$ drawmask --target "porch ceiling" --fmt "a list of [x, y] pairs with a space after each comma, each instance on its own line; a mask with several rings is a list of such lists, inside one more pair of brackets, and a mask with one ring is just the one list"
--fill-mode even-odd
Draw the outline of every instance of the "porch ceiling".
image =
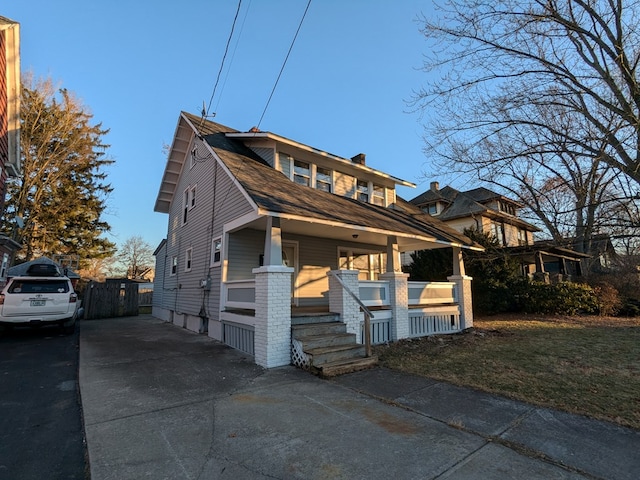
[[[281, 218], [280, 223], [282, 234], [285, 239], [289, 235], [302, 235], [312, 237], [336, 240], [343, 242], [347, 245], [354, 244], [373, 245], [378, 246], [385, 251], [387, 244], [387, 237], [392, 236], [397, 236], [400, 251], [411, 251], [425, 249], [444, 248], [451, 245], [440, 243], [433, 239], [409, 237], [401, 233], [395, 232], [384, 232], [374, 231], [358, 226], [340, 226], [330, 225], [313, 219], [305, 220], [285, 218]], [[241, 227], [263, 231], [267, 229], [267, 217], [263, 216]]]

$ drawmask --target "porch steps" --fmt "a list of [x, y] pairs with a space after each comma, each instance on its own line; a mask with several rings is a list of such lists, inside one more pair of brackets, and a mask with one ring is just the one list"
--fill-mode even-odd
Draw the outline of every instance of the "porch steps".
[[[345, 324], [338, 321], [323, 321], [316, 323], [299, 323], [292, 326], [292, 337], [302, 344], [302, 349], [309, 359], [309, 370], [323, 377], [329, 377], [373, 367], [377, 364], [377, 357], [365, 357], [365, 346], [357, 343], [355, 334], [347, 333]], [[316, 322], [320, 318], [316, 317]]]

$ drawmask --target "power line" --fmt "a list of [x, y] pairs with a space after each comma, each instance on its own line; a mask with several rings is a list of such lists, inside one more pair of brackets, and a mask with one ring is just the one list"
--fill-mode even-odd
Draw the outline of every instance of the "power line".
[[284, 69], [293, 47], [306, 15], [311, 3], [311, 0], [309, 0], [306, 7], [297, 29], [290, 46], [279, 73], [261, 116], [257, 126], [259, 128], [274, 93]]
[[208, 116], [215, 93], [223, 70], [225, 61], [228, 51], [233, 35], [235, 27], [241, 7], [242, 0], [239, 0], [237, 8], [232, 25], [232, 26], [226, 45], [222, 60], [220, 67], [212, 93], [207, 109], [202, 111], [203, 120]]

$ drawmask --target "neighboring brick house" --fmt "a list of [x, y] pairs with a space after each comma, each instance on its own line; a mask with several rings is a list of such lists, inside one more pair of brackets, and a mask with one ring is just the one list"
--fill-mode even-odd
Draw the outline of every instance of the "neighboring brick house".
[[[340, 157], [272, 133], [253, 129], [243, 132], [183, 112], [179, 118], [154, 210], [168, 214], [167, 237], [156, 250], [156, 276], [154, 282], [153, 315], [193, 331], [202, 332], [254, 356], [256, 363], [268, 367], [290, 364], [316, 368], [322, 362], [323, 375], [328, 362], [327, 350], [309, 346], [300, 330], [330, 322], [336, 333], [326, 341], [342, 353], [352, 347], [335, 343], [351, 337], [360, 347], [364, 336], [362, 305], [374, 313], [370, 332], [374, 343], [438, 333], [454, 333], [473, 325], [470, 278], [465, 275], [461, 249], [481, 249], [468, 238], [396, 196], [396, 185], [416, 186], [368, 166], [362, 153], [351, 158]], [[408, 276], [401, 271], [400, 256], [402, 251], [452, 247], [453, 274], [447, 282], [408, 282]]]
[[[589, 256], [550, 242], [536, 242], [533, 235], [541, 229], [518, 217], [518, 212], [524, 206], [512, 199], [483, 187], [463, 191], [459, 191], [449, 186], [439, 189], [439, 182], [431, 182], [430, 189], [409, 201], [424, 212], [437, 218], [462, 233], [465, 229], [474, 229], [480, 232], [491, 234], [511, 255], [520, 261], [523, 274], [540, 277], [546, 281], [551, 273], [556, 279], [566, 279], [573, 275], [581, 275], [580, 261]], [[404, 254], [403, 265], [411, 262], [409, 254]]]
[[[5, 182], [8, 177], [16, 177], [21, 174], [20, 131], [20, 93], [21, 89], [20, 76], [20, 51], [19, 44], [20, 32], [18, 23], [9, 19], [0, 16], [0, 215], [4, 215], [4, 204], [6, 193]], [[6, 271], [12, 262], [15, 251], [22, 246], [7, 236], [0, 235], [0, 283], [6, 278]]]

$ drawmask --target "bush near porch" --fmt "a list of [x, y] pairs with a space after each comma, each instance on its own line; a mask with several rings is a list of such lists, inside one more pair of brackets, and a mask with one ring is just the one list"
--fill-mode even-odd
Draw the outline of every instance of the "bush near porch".
[[591, 316], [575, 317], [510, 314], [476, 318], [474, 328], [459, 334], [435, 336], [403, 340], [374, 348], [374, 353], [379, 356], [382, 366], [499, 394], [530, 403], [606, 420], [640, 430], [640, 319]]

